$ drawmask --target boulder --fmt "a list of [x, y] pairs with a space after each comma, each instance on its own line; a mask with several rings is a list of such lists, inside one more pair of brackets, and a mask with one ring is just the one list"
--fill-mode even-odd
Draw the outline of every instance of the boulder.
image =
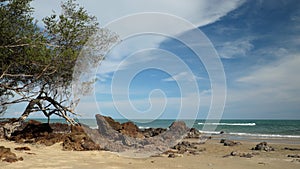
[[15, 150], [20, 151], [28, 151], [32, 150], [28, 147], [24, 146], [25, 147], [16, 147]]
[[3, 146], [0, 146], [0, 160], [12, 163], [12, 162], [21, 161], [24, 159], [22, 157], [18, 158], [17, 158], [16, 154], [11, 152], [10, 148], [7, 148]]
[[226, 146], [230, 146], [241, 145], [241, 143], [240, 142], [236, 142], [231, 140], [222, 139], [221, 138], [220, 143], [223, 143], [225, 147]]
[[185, 138], [200, 138], [201, 133], [199, 132], [200, 131], [194, 128], [191, 128], [189, 132], [187, 133], [187, 137]]
[[284, 150], [296, 151], [300, 151], [300, 148], [295, 148], [285, 147]]
[[287, 157], [294, 158], [300, 158], [300, 155], [298, 154], [290, 154], [292, 155], [287, 155]]
[[247, 158], [251, 158], [255, 156], [253, 155], [258, 155], [254, 153], [242, 153], [234, 151], [233, 151], [229, 154], [222, 157], [226, 158], [225, 157], [235, 156]]
[[175, 154], [173, 153], [172, 153], [168, 155], [168, 158], [175, 158]]
[[274, 151], [275, 149], [267, 144], [267, 142], [262, 142], [258, 144], [253, 148], [251, 149], [254, 150], [263, 150], [269, 152], [270, 151]]

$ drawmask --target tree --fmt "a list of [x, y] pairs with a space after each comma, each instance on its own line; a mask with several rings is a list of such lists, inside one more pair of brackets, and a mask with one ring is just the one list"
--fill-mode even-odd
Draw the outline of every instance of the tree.
[[[6, 21], [0, 24], [4, 26], [0, 31], [4, 39], [0, 44], [1, 48], [0, 89], [0, 105], [3, 113], [7, 105], [27, 102], [27, 106], [18, 121], [11, 125], [6, 127], [6, 135], [8, 136], [33, 112], [43, 112], [48, 118], [48, 122], [51, 115], [55, 114], [63, 118], [71, 124], [77, 124], [69, 115], [76, 115], [73, 109], [78, 100], [70, 100], [72, 77], [77, 77], [84, 72], [74, 70], [79, 55], [84, 48], [85, 55], [90, 55], [90, 62], [93, 66], [98, 65], [100, 61], [104, 58], [104, 51], [108, 50], [109, 46], [117, 41], [117, 36], [113, 33], [107, 30], [98, 28], [98, 23], [95, 17], [90, 15], [73, 0], [69, 0], [62, 4], [62, 14], [58, 15], [54, 13], [50, 16], [43, 19], [45, 26], [44, 30], [39, 29], [32, 15], [32, 8], [29, 6], [30, 0], [10, 0], [5, 3], [1, 3], [1, 15]], [[92, 50], [98, 49], [103, 52], [93, 52]], [[90, 36], [94, 37], [93, 41], [89, 41]], [[88, 51], [86, 48], [92, 48]]]

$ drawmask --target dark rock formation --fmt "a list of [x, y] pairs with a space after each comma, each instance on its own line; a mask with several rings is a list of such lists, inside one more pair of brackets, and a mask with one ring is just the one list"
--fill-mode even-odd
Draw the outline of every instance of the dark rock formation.
[[126, 122], [126, 123], [121, 124], [122, 128], [120, 131], [119, 129], [120, 133], [127, 135], [131, 137], [138, 138], [144, 138], [144, 136], [139, 130], [139, 129], [134, 123], [130, 122]]
[[290, 162], [300, 162], [300, 159], [294, 159]]
[[[116, 124], [113, 121], [107, 122], [105, 117], [98, 114], [96, 118], [98, 126], [98, 135], [95, 133], [87, 131], [88, 135], [97, 143], [101, 144], [101, 147], [107, 150], [118, 152], [123, 152], [128, 151], [136, 153], [153, 155], [154, 154], [159, 154], [166, 151], [171, 147], [177, 144], [179, 140], [183, 138], [189, 130], [187, 126], [186, 126], [184, 122], [175, 122], [170, 126], [168, 130], [159, 129], [157, 130], [152, 129], [148, 130], [140, 131], [137, 126], [130, 122], [121, 124], [122, 128], [118, 131], [111, 127], [110, 123]], [[142, 134], [143, 137], [139, 137], [138, 133]]]
[[39, 121], [29, 120], [31, 121], [25, 122], [21, 125], [20, 129], [11, 134], [9, 140], [14, 141], [18, 143], [32, 143], [43, 144], [47, 146], [50, 146], [54, 144], [63, 142], [63, 150], [74, 150], [78, 151], [89, 150], [99, 150], [100, 148], [99, 144], [95, 144], [86, 134], [84, 129], [79, 125], [70, 127], [68, 124], [58, 123], [50, 123], [52, 124], [37, 122]]
[[24, 159], [22, 157], [18, 158], [17, 158], [16, 154], [11, 152], [10, 148], [5, 148], [4, 146], [0, 146], [0, 160], [12, 163], [12, 162], [21, 161]]
[[16, 147], [15, 150], [22, 151], [28, 151], [32, 150], [28, 147], [24, 146], [25, 147]]
[[253, 148], [251, 149], [254, 150], [263, 150], [268, 152], [269, 151], [274, 151], [275, 149], [268, 145], [267, 142], [262, 142], [258, 144]]
[[221, 138], [220, 143], [223, 143], [225, 147], [226, 146], [230, 146], [241, 145], [241, 143], [240, 142], [236, 142], [231, 140], [222, 139]]
[[298, 154], [293, 154], [291, 155], [287, 155], [287, 157], [294, 158], [300, 158], [300, 155]]
[[189, 132], [187, 134], [186, 138], [200, 138], [201, 133], [199, 132], [200, 131], [194, 128], [191, 128]]
[[284, 150], [296, 151], [300, 151], [300, 148], [293, 148], [285, 147]]
[[118, 122], [114, 120], [110, 117], [106, 116], [103, 116], [103, 117], [108, 124], [115, 130], [118, 131], [122, 129], [122, 125]]
[[168, 155], [168, 158], [175, 158], [175, 154], [173, 153], [172, 153]]
[[79, 151], [96, 150], [101, 150], [99, 144], [95, 144], [85, 133], [79, 133], [73, 132], [67, 136], [66, 137], [63, 141], [63, 150], [70, 150]]
[[168, 129], [160, 128], [150, 128], [141, 130], [140, 131], [144, 136], [146, 138], [157, 136], [161, 134], [167, 130]]
[[187, 153], [190, 154], [197, 155], [201, 152], [205, 151], [207, 149], [203, 148], [205, 149], [201, 148], [200, 148], [196, 145], [200, 145], [202, 143], [191, 142], [185, 141], [181, 141], [183, 142], [180, 142], [176, 145], [172, 147], [172, 149], [176, 150], [176, 153], [181, 154]]
[[127, 135], [131, 137], [138, 138], [142, 138], [144, 137], [142, 133], [141, 133], [139, 129], [134, 123], [130, 122], [128, 122], [121, 124], [118, 122], [114, 120], [110, 117], [104, 116], [102, 116], [104, 119], [109, 125], [112, 129], [118, 131], [120, 133]]
[[226, 158], [225, 157], [235, 156], [247, 158], [251, 158], [255, 156], [253, 155], [257, 155], [257, 153], [242, 153], [234, 151], [233, 151], [229, 154], [222, 157]]

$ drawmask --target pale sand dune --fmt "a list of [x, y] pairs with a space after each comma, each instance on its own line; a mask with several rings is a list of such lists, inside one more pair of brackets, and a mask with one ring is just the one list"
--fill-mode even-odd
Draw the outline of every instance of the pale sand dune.
[[[143, 168], [152, 169], [171, 169], [175, 168], [188, 169], [213, 169], [252, 169], [256, 168], [271, 169], [280, 169], [284, 168], [293, 169], [300, 169], [300, 162], [290, 162], [294, 159], [286, 157], [289, 154], [300, 154], [300, 151], [295, 151], [281, 150], [286, 146], [291, 147], [300, 148], [300, 145], [271, 145], [277, 150], [273, 152], [259, 152], [260, 154], [249, 159], [241, 157], [231, 157], [223, 158], [224, 155], [228, 154], [232, 151], [245, 152], [251, 152], [250, 148], [256, 144], [254, 143], [248, 143], [242, 142], [242, 145], [231, 147], [225, 147], [216, 141], [211, 140], [202, 146], [207, 150], [196, 156], [193, 155], [173, 158], [163, 157], [139, 158], [141, 159], [123, 157], [109, 152], [99, 151], [87, 151], [83, 152], [69, 151], [62, 151], [60, 145], [58, 144], [48, 147], [40, 145], [18, 144], [0, 139], [0, 145], [11, 148], [13, 152], [17, 154], [18, 158], [21, 155], [25, 160], [14, 163], [0, 162], [0, 169], [15, 169], [19, 168], [34, 169], [78, 169], [124, 169], [128, 168], [133, 169], [139, 169]], [[15, 151], [14, 148], [19, 146], [27, 146], [31, 148], [30, 153], [36, 153], [34, 154], [27, 154], [26, 151]]]

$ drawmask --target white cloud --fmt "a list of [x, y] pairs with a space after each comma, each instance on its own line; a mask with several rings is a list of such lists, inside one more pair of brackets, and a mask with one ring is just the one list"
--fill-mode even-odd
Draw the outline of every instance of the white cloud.
[[287, 90], [298, 89], [299, 89], [300, 80], [299, 75], [300, 69], [299, 64], [300, 66], [300, 54], [296, 54], [298, 55], [293, 55], [287, 56], [269, 65], [265, 65], [262, 67], [253, 72], [249, 75], [238, 79], [237, 82], [240, 82], [254, 85], [260, 87], [264, 87], [273, 90], [277, 92], [282, 92]]
[[193, 75], [192, 76], [187, 72], [181, 72], [171, 77], [164, 79], [163, 80], [163, 81], [170, 82], [182, 80], [184, 81], [191, 82], [195, 80], [199, 80], [203, 79], [203, 78]]
[[248, 55], [246, 54], [252, 50], [254, 46], [251, 42], [251, 38], [243, 38], [233, 41], [226, 42], [222, 44], [218, 51], [220, 56], [223, 58], [230, 59], [228, 58], [243, 57]]
[[[212, 23], [229, 12], [235, 9], [242, 4], [244, 0], [221, 1], [215, 0], [192, 0], [178, 1], [174, 2], [173, 0], [150, 0], [152, 1], [144, 0], [121, 0], [123, 1], [115, 0], [106, 1], [102, 0], [88, 0], [90, 1], [79, 0], [79, 3], [85, 7], [88, 12], [98, 17], [101, 24], [106, 24], [112, 21], [121, 17], [135, 13], [148, 12], [157, 12], [166, 13], [184, 18], [188, 20], [196, 25], [201, 26]], [[59, 12], [60, 0], [36, 0], [31, 3], [35, 8], [35, 15], [40, 21], [42, 17], [48, 16], [52, 10]]]
[[[137, 13], [150, 12], [162, 13], [180, 17], [185, 19], [195, 25], [195, 27], [199, 27], [216, 22], [217, 21], [231, 11], [239, 7], [245, 0], [220, 1], [218, 0], [187, 0], [183, 1], [165, 0], [121, 0], [123, 1], [113, 0], [107, 1], [91, 0], [87, 1], [79, 0], [80, 4], [84, 6], [89, 13], [97, 17], [101, 25], [105, 25], [121, 17]], [[118, 68], [119, 64], [123, 61], [125, 56], [142, 49], [151, 48], [158, 48], [160, 44], [166, 40], [166, 37], [150, 38], [137, 40], [126, 44], [113, 51], [110, 56], [104, 61], [102, 63], [99, 69], [100, 76], [99, 77], [101, 81], [105, 81], [109, 76], [106, 75], [113, 73]], [[152, 60], [153, 57], [141, 57], [129, 62], [123, 62], [119, 70], [129, 69], [128, 71], [136, 65], [147, 64], [151, 66], [153, 65], [159, 68], [159, 65], [170, 72], [170, 74], [175, 79], [179, 80], [183, 78], [189, 70], [181, 68], [182, 64], [174, 63], [174, 59], [170, 59], [167, 57], [160, 57], [154, 61], [147, 62], [146, 58]], [[139, 26], [143, 27], [148, 24], [152, 24], [155, 30], [166, 30], [171, 29], [173, 34], [176, 30], [179, 35], [188, 31], [191, 29], [177, 29], [176, 26], [171, 26], [167, 23], [162, 22], [163, 20], [158, 19], [154, 22], [149, 22], [146, 20], [142, 23], [135, 23], [133, 20], [132, 23], [128, 23], [111, 30], [118, 34], [119, 30], [124, 30], [130, 32], [134, 32]], [[36, 0], [31, 4], [35, 7], [35, 11], [34, 15], [41, 21], [42, 18], [50, 15], [51, 11], [54, 10], [58, 13], [60, 12], [60, 1], [46, 0]], [[197, 102], [192, 94], [196, 93], [197, 90], [190, 86], [182, 88], [184, 89], [182, 99], [189, 103]], [[96, 107], [84, 106], [83, 112], [87, 110], [96, 111]], [[178, 104], [178, 98], [168, 98], [171, 104]], [[185, 76], [191, 82], [193, 78], [200, 79], [200, 77]], [[79, 104], [92, 104], [93, 101], [82, 102]], [[188, 105], [184, 108], [188, 113]], [[201, 45], [197, 40], [194, 44]], [[206, 99], [205, 103], [211, 103]], [[142, 101], [143, 105], [146, 102]], [[171, 25], [175, 23], [176, 19]]]
[[263, 65], [260, 67], [256, 67], [256, 70], [247, 75], [236, 80], [235, 87], [228, 90], [227, 105], [227, 109], [231, 111], [227, 115], [231, 117], [240, 118], [238, 117], [255, 118], [259, 117], [270, 118], [290, 118], [295, 116], [299, 109], [300, 95], [300, 87], [299, 89], [300, 79], [299, 75], [300, 69], [300, 54], [281, 56], [281, 58], [267, 65]]

